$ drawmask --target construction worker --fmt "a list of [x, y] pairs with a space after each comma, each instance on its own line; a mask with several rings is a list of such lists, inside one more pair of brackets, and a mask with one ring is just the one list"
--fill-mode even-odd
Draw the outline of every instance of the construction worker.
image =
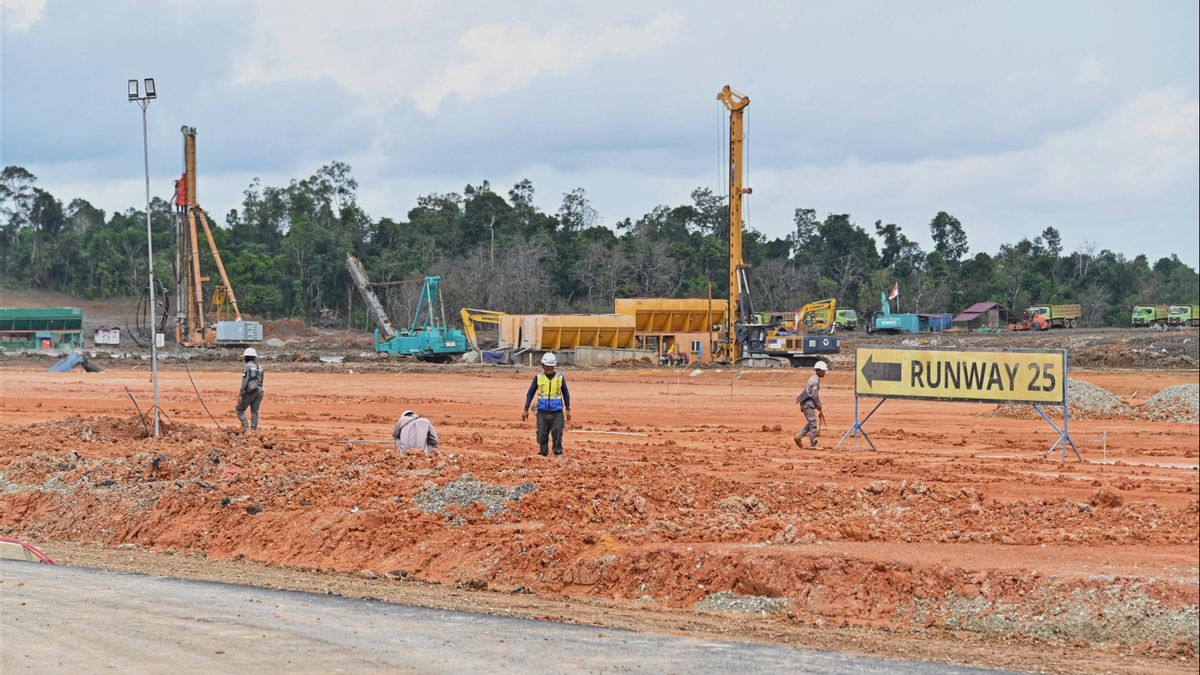
[[[259, 410], [263, 397], [264, 371], [257, 362], [257, 352], [255, 348], [249, 347], [243, 352], [244, 365], [243, 376], [239, 393], [239, 399], [236, 409], [237, 415], [241, 423], [243, 431], [250, 430], [257, 430], [259, 419]], [[251, 418], [248, 423], [245, 412], [248, 407], [251, 411]]]
[[794, 440], [798, 447], [804, 448], [802, 441], [806, 435], [811, 435], [811, 448], [818, 448], [819, 427], [818, 418], [821, 425], [826, 424], [819, 393], [821, 379], [827, 374], [829, 367], [825, 361], [818, 361], [814, 367], [814, 373], [808, 381], [804, 389], [796, 399], [807, 421], [804, 427], [794, 436]]
[[564, 376], [556, 372], [557, 359], [553, 352], [548, 352], [541, 359], [543, 372], [535, 376], [528, 390], [521, 418], [523, 422], [527, 420], [535, 394], [537, 395], [537, 438], [540, 456], [548, 456], [548, 442], [553, 435], [553, 448], [555, 456], [561, 456], [563, 452], [563, 438], [565, 423], [571, 420], [570, 396]]
[[436, 430], [430, 421], [418, 415], [415, 411], [407, 410], [400, 417], [393, 428], [392, 435], [395, 440], [397, 452], [401, 454], [410, 449], [420, 449], [427, 455], [431, 455], [439, 446], [439, 440]]

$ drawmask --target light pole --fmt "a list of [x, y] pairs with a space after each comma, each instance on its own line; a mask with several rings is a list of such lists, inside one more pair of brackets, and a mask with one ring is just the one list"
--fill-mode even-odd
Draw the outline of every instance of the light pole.
[[139, 95], [138, 81], [132, 78], [128, 82], [128, 100], [137, 102], [142, 112], [146, 210], [146, 220], [149, 272], [149, 302], [148, 309], [151, 332], [152, 369], [154, 432], [156, 438], [160, 436], [160, 425], [157, 371], [157, 312], [151, 223], [148, 157], [147, 110], [149, 101], [156, 98], [155, 82], [153, 78], [144, 79], [145, 90], [144, 95]]

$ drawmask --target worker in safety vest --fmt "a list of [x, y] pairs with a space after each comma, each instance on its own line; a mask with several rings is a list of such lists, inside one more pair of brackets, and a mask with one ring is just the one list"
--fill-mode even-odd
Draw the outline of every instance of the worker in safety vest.
[[804, 427], [793, 437], [797, 446], [803, 448], [803, 440], [806, 435], [811, 435], [811, 448], [817, 448], [819, 432], [818, 417], [821, 424], [825, 423], [819, 391], [821, 378], [825, 376], [829, 369], [826, 361], [818, 361], [814, 367], [814, 373], [808, 381], [804, 389], [796, 399], [807, 421]]
[[543, 372], [535, 376], [528, 390], [521, 418], [523, 422], [527, 421], [533, 398], [537, 395], [537, 438], [540, 456], [548, 456], [548, 442], [553, 435], [553, 448], [555, 456], [561, 456], [563, 452], [563, 439], [565, 423], [571, 420], [571, 410], [570, 395], [563, 375], [555, 372], [557, 361], [556, 357], [551, 351], [542, 356]]
[[[257, 352], [255, 348], [251, 347], [244, 350], [244, 369], [236, 412], [244, 431], [249, 430], [257, 430], [259, 419], [259, 411], [263, 396], [264, 371], [257, 362]], [[248, 407], [251, 411], [251, 416], [248, 422], [245, 412]]]

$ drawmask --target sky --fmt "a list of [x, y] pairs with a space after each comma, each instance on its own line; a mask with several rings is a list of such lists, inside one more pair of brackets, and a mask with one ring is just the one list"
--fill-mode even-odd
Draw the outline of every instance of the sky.
[[256, 176], [266, 185], [284, 185], [336, 160], [349, 163], [359, 184], [359, 203], [374, 218], [403, 219], [421, 194], [455, 192], [487, 180], [502, 194], [523, 177], [533, 180], [538, 206], [553, 213], [566, 192], [582, 186], [606, 225], [643, 215], [659, 204], [683, 205], [697, 186], [724, 190], [723, 114], [715, 94], [727, 83], [752, 99], [747, 111], [748, 225], [773, 237], [791, 233], [795, 208], [846, 214], [873, 234], [874, 221], [893, 222], [928, 249], [928, 222], [941, 210], [962, 221], [974, 253], [1057, 227], [1067, 252], [1092, 246], [1155, 259], [1175, 253], [1192, 267], [1200, 261], [1200, 10], [1194, 0], [1101, 1], [725, 2], [691, 0], [385, 2], [305, 0], [3, 0], [0, 161], [27, 168], [65, 204], [78, 195], [111, 213], [144, 203], [140, 112], [124, 95], [128, 78], [155, 77], [158, 96], [148, 109], [151, 193], [167, 198], [182, 163], [182, 124], [198, 128], [199, 202], [221, 221]]

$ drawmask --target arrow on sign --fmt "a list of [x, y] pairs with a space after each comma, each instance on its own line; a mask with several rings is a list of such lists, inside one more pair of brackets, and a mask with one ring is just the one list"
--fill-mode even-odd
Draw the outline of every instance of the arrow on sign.
[[873, 356], [868, 358], [861, 371], [869, 385], [873, 385], [875, 380], [900, 382], [902, 378], [901, 367], [902, 363], [893, 363], [883, 362], [879, 363], [873, 362]]

